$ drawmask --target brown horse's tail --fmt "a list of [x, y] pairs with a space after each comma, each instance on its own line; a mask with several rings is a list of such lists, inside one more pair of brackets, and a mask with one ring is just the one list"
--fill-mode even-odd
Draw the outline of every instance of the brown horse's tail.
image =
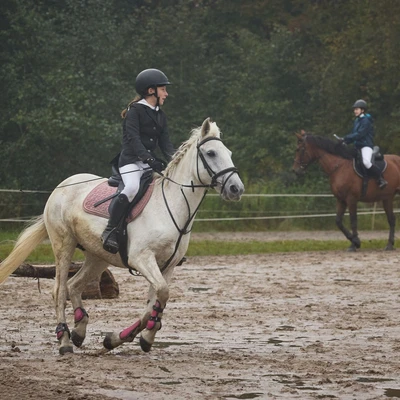
[[40, 216], [31, 221], [31, 225], [20, 234], [12, 251], [4, 261], [0, 263], [0, 283], [3, 283], [18, 267], [40, 243], [48, 237], [47, 229], [44, 223], [43, 216]]

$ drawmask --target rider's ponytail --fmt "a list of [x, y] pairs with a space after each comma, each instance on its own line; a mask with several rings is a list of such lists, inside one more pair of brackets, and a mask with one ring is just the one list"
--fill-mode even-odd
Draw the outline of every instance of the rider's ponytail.
[[142, 96], [138, 95], [137, 95], [120, 114], [123, 119], [126, 117], [126, 114], [129, 109], [131, 105], [137, 102], [143, 98]]

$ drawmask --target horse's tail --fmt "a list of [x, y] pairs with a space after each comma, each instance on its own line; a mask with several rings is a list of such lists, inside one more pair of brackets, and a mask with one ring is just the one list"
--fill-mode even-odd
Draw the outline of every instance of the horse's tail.
[[5, 260], [0, 263], [0, 283], [3, 283], [18, 267], [40, 243], [48, 237], [47, 230], [42, 215], [32, 220], [31, 225], [20, 234], [12, 251]]

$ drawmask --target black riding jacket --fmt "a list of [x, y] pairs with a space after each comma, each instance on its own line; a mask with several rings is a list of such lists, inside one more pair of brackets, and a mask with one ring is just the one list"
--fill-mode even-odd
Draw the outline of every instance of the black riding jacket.
[[154, 152], [158, 145], [168, 162], [176, 151], [170, 140], [167, 125], [167, 121], [165, 113], [160, 109], [157, 111], [143, 104], [135, 103], [130, 106], [123, 122], [123, 129], [122, 148], [119, 158], [118, 167], [119, 167], [139, 161], [147, 162], [145, 161], [150, 158], [155, 158]]

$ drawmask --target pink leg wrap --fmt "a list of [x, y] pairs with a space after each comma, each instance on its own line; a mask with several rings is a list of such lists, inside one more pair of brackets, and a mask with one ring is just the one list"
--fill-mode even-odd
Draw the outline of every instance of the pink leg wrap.
[[76, 323], [80, 321], [86, 316], [88, 317], [86, 310], [80, 307], [79, 307], [75, 309], [74, 314], [74, 322]]
[[71, 336], [69, 329], [66, 323], [59, 323], [56, 328], [55, 332], [58, 340], [60, 340], [65, 332], [67, 332], [69, 337]]
[[120, 332], [119, 336], [121, 340], [125, 340], [128, 337], [140, 326], [141, 322], [141, 320], [138, 320], [131, 326], [127, 328]]
[[157, 300], [155, 304], [151, 313], [151, 315], [146, 325], [146, 327], [148, 330], [152, 330], [155, 326], [157, 322], [161, 322], [161, 318], [157, 316], [164, 311], [163, 310], [160, 306], [160, 302]]

